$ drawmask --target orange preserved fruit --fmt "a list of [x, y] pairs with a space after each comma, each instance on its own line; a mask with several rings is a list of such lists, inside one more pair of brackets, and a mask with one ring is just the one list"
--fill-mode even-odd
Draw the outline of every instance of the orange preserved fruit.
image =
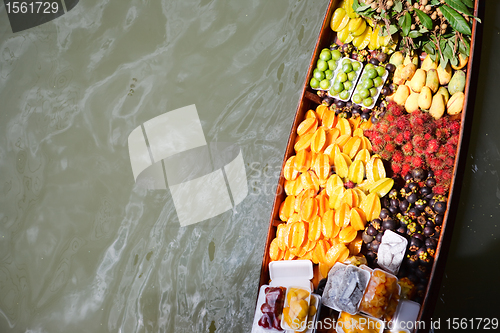
[[329, 207], [336, 210], [340, 208], [341, 204], [341, 202], [344, 192], [346, 191], [344, 186], [342, 185], [338, 185], [334, 187], [333, 188], [329, 194]]
[[318, 207], [317, 200], [314, 198], [308, 198], [303, 202], [300, 213], [301, 215], [301, 219], [308, 222], [312, 221], [313, 218], [317, 215], [318, 211]]
[[380, 215], [381, 207], [380, 199], [376, 193], [370, 193], [366, 198], [361, 204], [360, 207], [363, 211], [365, 214], [367, 221], [371, 221], [376, 218]]
[[302, 136], [309, 133], [314, 133], [318, 125], [318, 119], [315, 117], [311, 118], [307, 118], [299, 124], [298, 128], [297, 129], [297, 135]]
[[293, 196], [287, 196], [283, 202], [281, 203], [279, 213], [280, 219], [283, 221], [287, 221], [294, 212], [295, 198], [295, 196], [291, 195]]
[[322, 222], [320, 217], [319, 216], [315, 216], [312, 220], [309, 225], [308, 237], [309, 241], [316, 241], [320, 239], [321, 235], [321, 230]]
[[333, 210], [329, 210], [327, 211], [326, 211], [322, 218], [322, 227], [321, 231], [324, 237], [330, 239], [337, 237], [338, 234], [340, 229], [335, 223], [334, 221], [335, 217], [335, 211]]
[[326, 110], [325, 110], [322, 116], [322, 125], [328, 128], [334, 128], [337, 124], [338, 119], [334, 112], [328, 109]]
[[299, 137], [294, 146], [295, 151], [298, 152], [302, 150], [305, 150], [310, 148], [311, 140], [314, 134], [315, 133], [308, 133], [301, 136]]
[[348, 177], [353, 183], [358, 184], [362, 182], [364, 180], [365, 176], [365, 168], [363, 162], [360, 160], [356, 160], [349, 166], [348, 173]]
[[325, 190], [324, 189], [321, 193], [316, 196], [316, 199], [318, 203], [318, 215], [322, 217], [324, 213], [328, 210], [329, 210], [329, 199], [327, 195]]
[[352, 136], [352, 132], [351, 125], [347, 119], [343, 118], [339, 118], [337, 123], [336, 126], [340, 131], [341, 132], [341, 136], [344, 135]]
[[[335, 223], [338, 227], [342, 228], [346, 228], [349, 225], [350, 221], [350, 214], [351, 208], [348, 204], [344, 203], [340, 204], [340, 208], [336, 211], [335, 216]], [[342, 231], [343, 230], [339, 231], [342, 232]]]
[[316, 109], [316, 114], [319, 120], [322, 120], [324, 112], [328, 110], [328, 107], [325, 105], [321, 105], [320, 103]]
[[294, 166], [295, 162], [295, 156], [292, 156], [286, 161], [283, 172], [285, 180], [292, 180], [296, 179], [298, 175], [298, 171], [296, 170]]
[[311, 153], [305, 150], [300, 150], [296, 155], [294, 161], [294, 167], [297, 171], [301, 172], [305, 172], [306, 171], [310, 168], [311, 164], [311, 160], [312, 158]]
[[349, 243], [353, 241], [356, 237], [357, 236], [357, 232], [352, 226], [348, 226], [339, 231], [339, 241], [343, 243]]
[[319, 127], [314, 133], [311, 140], [311, 151], [318, 153], [322, 152], [326, 146], [325, 147], [326, 141], [326, 135], [325, 131], [323, 127]]
[[332, 266], [337, 262], [341, 262], [345, 261], [345, 260], [349, 254], [349, 250], [348, 249], [343, 243], [338, 243], [334, 245], [327, 251], [327, 252], [325, 256], [326, 263], [331, 266]]
[[365, 214], [362, 209], [355, 207], [351, 209], [350, 219], [350, 223], [352, 227], [356, 230], [364, 230], [366, 222], [366, 218]]
[[358, 234], [355, 239], [351, 242], [349, 243], [348, 247], [349, 251], [349, 255], [353, 256], [357, 255], [361, 252], [361, 248], [363, 243], [361, 234]]
[[276, 238], [272, 240], [270, 245], [269, 250], [270, 259], [273, 261], [280, 260], [280, 258], [283, 256], [282, 251], [279, 247], [278, 245], [278, 241]]

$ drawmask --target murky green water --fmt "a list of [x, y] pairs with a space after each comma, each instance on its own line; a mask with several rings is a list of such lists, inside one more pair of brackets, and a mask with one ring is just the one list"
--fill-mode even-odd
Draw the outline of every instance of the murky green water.
[[[0, 10], [0, 273], [0, 332], [248, 332], [252, 321], [264, 244], [275, 186], [302, 84], [327, 4], [326, 1], [247, 1], [87, 0], [56, 20], [29, 30], [12, 34], [3, 5]], [[149, 191], [134, 183], [127, 145], [129, 132], [151, 118], [190, 104], [196, 104], [207, 142], [231, 142], [241, 147], [248, 177], [249, 196], [232, 211], [190, 227], [180, 228], [169, 191]], [[494, 22], [495, 11], [489, 11], [486, 32], [474, 129], [460, 215], [436, 316], [468, 316], [460, 309], [479, 309], [473, 315], [494, 315], [486, 304], [498, 304], [498, 292], [490, 293], [479, 281], [499, 279], [496, 252], [499, 248], [497, 223], [499, 219], [498, 170], [499, 165], [497, 119], [494, 82], [500, 70], [490, 47], [499, 40], [498, 22]], [[474, 282], [463, 283], [463, 274], [468, 274]]]

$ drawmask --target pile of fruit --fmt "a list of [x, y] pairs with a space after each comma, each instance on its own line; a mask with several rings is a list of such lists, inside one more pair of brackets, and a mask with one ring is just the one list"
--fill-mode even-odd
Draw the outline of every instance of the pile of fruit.
[[[478, 19], [471, 14], [474, 0], [342, 0], [330, 19], [330, 27], [336, 33], [330, 47], [322, 50], [308, 84], [322, 100], [321, 104], [307, 112], [297, 128], [294, 146], [295, 154], [288, 158], [283, 169], [285, 198], [278, 209], [281, 222], [277, 225], [275, 238], [270, 242], [269, 255], [271, 261], [282, 260], [308, 259], [317, 265], [321, 277], [330, 279], [322, 285], [331, 286], [337, 268], [331, 270], [336, 263], [365, 264], [373, 270], [371, 279], [362, 299], [355, 309], [378, 319], [391, 320], [401, 299], [409, 299], [421, 303], [426, 292], [448, 205], [448, 196], [454, 172], [457, 148], [460, 144], [472, 21]], [[401, 248], [395, 270], [385, 265], [389, 236], [400, 239]], [[371, 327], [355, 330], [352, 322], [366, 321], [364, 315], [341, 312], [337, 323], [345, 323], [344, 332], [372, 331]], [[306, 306], [295, 305], [301, 323], [305, 320]], [[330, 289], [324, 299], [333, 298]]]

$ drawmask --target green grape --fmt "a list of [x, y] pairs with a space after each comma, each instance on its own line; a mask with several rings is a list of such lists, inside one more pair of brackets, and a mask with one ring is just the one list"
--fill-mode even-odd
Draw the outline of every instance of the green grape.
[[374, 83], [372, 79], [366, 79], [362, 84], [363, 88], [368, 89], [372, 88], [374, 85]]
[[372, 79], [373, 79], [378, 76], [378, 74], [376, 70], [374, 69], [369, 69], [367, 72], [369, 78]]
[[333, 86], [333, 90], [337, 93], [338, 93], [344, 90], [344, 84], [341, 82], [335, 82]]
[[328, 66], [328, 69], [334, 71], [336, 69], [337, 65], [336, 61], [332, 59], [327, 62]]
[[383, 83], [383, 79], [381, 77], [377, 77], [373, 79], [374, 86], [376, 87], [380, 87]]
[[358, 93], [359, 93], [359, 96], [363, 99], [364, 99], [370, 96], [370, 93], [368, 89], [360, 89]]
[[333, 77], [333, 71], [329, 69], [325, 71], [325, 78], [329, 80], [331, 80]]
[[349, 81], [353, 81], [356, 77], [356, 72], [352, 71], [353, 72], [349, 72], [347, 75]]
[[352, 71], [353, 70], [352, 65], [351, 63], [345, 63], [345, 61], [342, 67], [342, 71], [345, 73], [348, 73]]
[[371, 106], [372, 103], [373, 105], [373, 99], [372, 97], [368, 97], [368, 98], [363, 99], [363, 105], [367, 107]]
[[318, 88], [320, 83], [317, 79], [313, 77], [312, 79], [311, 77], [310, 84], [311, 88], [317, 89]]
[[319, 82], [321, 83], [319, 84], [320, 88], [324, 90], [328, 90], [328, 89], [330, 85], [330, 81], [327, 79], [325, 79]]
[[[375, 97], [376, 96], [378, 92], [377, 88], [373, 87], [374, 88], [369, 89], [370, 95], [371, 97]], [[321, 86], [321, 83], [320, 84]]]
[[326, 71], [324, 70], [328, 69], [328, 65], [326, 61], [321, 59], [319, 59], [317, 63], [317, 68], [321, 71]]
[[333, 96], [337, 95], [337, 92], [335, 91], [333, 86], [332, 86], [329, 91], [329, 94]]
[[350, 64], [353, 62], [349, 59], [344, 59], [342, 63], [343, 65], [346, 64]]
[[341, 52], [338, 50], [333, 50], [332, 52], [331, 50], [331, 55], [332, 59], [337, 60], [339, 60], [342, 56]]
[[337, 76], [337, 80], [341, 82], [346, 82], [348, 78], [347, 74], [345, 73], [339, 73]]
[[344, 89], [349, 90], [352, 88], [353, 84], [351, 81], [347, 81], [345, 82], [344, 83]]
[[315, 78], [319, 81], [323, 80], [324, 78], [325, 80], [325, 73], [322, 71], [318, 71], [314, 73], [313, 76]]
[[373, 64], [369, 63], [366, 65], [365, 66], [365, 71], [367, 71], [371, 69], [374, 69], [375, 67]]
[[349, 97], [349, 91], [347, 90], [343, 90], [343, 91], [339, 93], [339, 95], [340, 99], [347, 100]]
[[384, 67], [380, 66], [379, 65], [376, 69], [379, 76], [382, 77], [386, 74], [386, 69]]
[[357, 93], [355, 93], [352, 97], [353, 102], [359, 104], [363, 101], [362, 100], [361, 96]]
[[323, 61], [328, 61], [328, 60], [332, 59], [331, 52], [328, 50], [323, 50], [320, 54], [320, 59], [325, 60]]
[[360, 63], [358, 62], [352, 62], [352, 67], [354, 71], [358, 71], [361, 67]]

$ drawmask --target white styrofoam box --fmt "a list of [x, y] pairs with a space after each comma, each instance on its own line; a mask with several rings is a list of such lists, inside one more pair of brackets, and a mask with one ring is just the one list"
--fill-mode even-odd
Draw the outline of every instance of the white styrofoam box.
[[313, 291], [313, 286], [311, 280], [313, 277], [313, 263], [309, 260], [288, 260], [284, 261], [274, 261], [269, 263], [269, 270], [271, 281], [269, 285], [274, 287], [276, 286], [291, 287], [289, 286], [301, 287], [309, 291]]

